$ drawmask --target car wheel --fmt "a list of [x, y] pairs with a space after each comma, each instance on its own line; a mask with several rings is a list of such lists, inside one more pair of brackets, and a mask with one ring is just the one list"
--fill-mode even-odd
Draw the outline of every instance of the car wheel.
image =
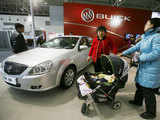
[[75, 80], [76, 74], [76, 69], [75, 71], [74, 67], [70, 67], [68, 68], [64, 71], [64, 72], [62, 76], [61, 83], [61, 87], [65, 89], [69, 88], [70, 87], [71, 87]]

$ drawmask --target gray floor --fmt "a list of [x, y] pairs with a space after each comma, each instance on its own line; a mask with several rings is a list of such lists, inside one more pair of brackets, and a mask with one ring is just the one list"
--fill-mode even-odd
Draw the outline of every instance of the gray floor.
[[[105, 104], [96, 104], [97, 111], [93, 111], [90, 116], [86, 116], [82, 115], [80, 111], [83, 101], [78, 99], [76, 95], [77, 95], [77, 91], [75, 85], [69, 89], [67, 90], [63, 90], [59, 88], [56, 88], [46, 92], [40, 93], [36, 93], [21, 91], [9, 88], [1, 79], [0, 82], [0, 120], [122, 120], [144, 120], [139, 117], [139, 114], [143, 112], [144, 111], [144, 107], [139, 108], [128, 104], [128, 100], [132, 99], [133, 97], [135, 88], [133, 78], [134, 78], [136, 69], [132, 68], [129, 72], [129, 79], [127, 84], [126, 87], [118, 92], [117, 99], [118, 100], [122, 102], [122, 106], [120, 110], [118, 111], [113, 111], [111, 107], [109, 105]], [[158, 96], [157, 98], [157, 118], [154, 120], [160, 120], [160, 99]], [[86, 70], [88, 70], [92, 71], [93, 67], [91, 64]]]

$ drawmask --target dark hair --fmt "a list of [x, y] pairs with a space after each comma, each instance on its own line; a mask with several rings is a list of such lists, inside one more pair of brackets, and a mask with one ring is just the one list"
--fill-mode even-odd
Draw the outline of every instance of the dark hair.
[[16, 31], [18, 28], [24, 28], [24, 25], [19, 23], [16, 23], [15, 26]]
[[104, 26], [99, 26], [98, 28], [97, 26], [96, 32], [101, 31], [107, 32], [106, 27]]
[[150, 21], [151, 24], [153, 24], [153, 29], [155, 29], [159, 27], [160, 27], [160, 18], [151, 18]]

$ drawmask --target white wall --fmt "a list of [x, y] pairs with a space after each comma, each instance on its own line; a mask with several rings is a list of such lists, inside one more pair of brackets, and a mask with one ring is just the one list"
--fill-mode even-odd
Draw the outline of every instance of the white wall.
[[[42, 17], [36, 16], [34, 17], [35, 23], [35, 29], [38, 30], [45, 30], [47, 33], [47, 37], [48, 39], [48, 35], [55, 35], [60, 33], [64, 33], [64, 7], [62, 6], [50, 6], [50, 8], [49, 12], [50, 16], [48, 17]], [[14, 28], [14, 24], [17, 23], [22, 23], [25, 27], [25, 32], [31, 32], [32, 30], [32, 20], [30, 16], [14, 15], [4, 15], [0, 14], [0, 31], [4, 31], [5, 30], [9, 31], [11, 30], [15, 30]], [[50, 23], [50, 25], [46, 25], [46, 21], [49, 21]]]
[[[21, 23], [25, 25], [25, 30], [26, 32], [31, 31], [31, 24], [32, 24], [30, 20], [28, 19], [31, 17], [27, 16], [11, 15], [0, 15], [0, 30], [10, 30], [14, 29], [14, 24], [15, 23]], [[48, 17], [36, 17], [38, 16], [34, 17], [35, 21], [36, 30], [37, 29], [41, 29], [45, 28], [44, 29], [48, 27], [45, 25], [45, 21], [50, 21], [50, 18]], [[13, 25], [5, 25], [5, 23], [10, 24], [12, 24], [13, 22]], [[1, 20], [2, 19], [4, 20]]]

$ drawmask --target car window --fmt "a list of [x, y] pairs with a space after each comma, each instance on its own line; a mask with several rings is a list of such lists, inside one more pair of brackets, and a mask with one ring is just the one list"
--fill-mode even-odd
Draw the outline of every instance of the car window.
[[79, 37], [57, 37], [59, 38], [55, 38], [51, 40], [50, 40], [47, 42], [46, 42], [43, 44], [42, 45], [43, 48], [58, 48], [56, 49], [61, 48], [68, 49], [72, 49], [76, 46], [77, 42], [79, 39]]
[[87, 37], [83, 37], [80, 41], [80, 45], [79, 43], [80, 47], [81, 45], [85, 45], [89, 47], [90, 47], [92, 43], [91, 40], [90, 41]]

